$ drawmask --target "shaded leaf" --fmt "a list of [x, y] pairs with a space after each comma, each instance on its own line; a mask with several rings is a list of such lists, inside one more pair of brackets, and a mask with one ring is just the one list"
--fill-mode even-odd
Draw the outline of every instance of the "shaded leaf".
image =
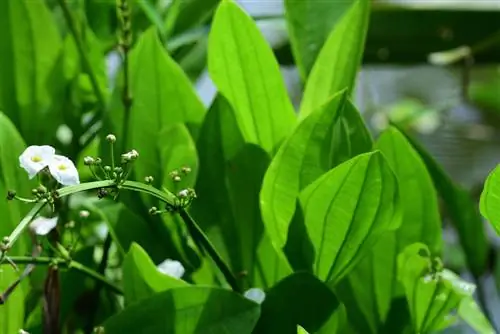
[[265, 175], [260, 196], [260, 205], [266, 228], [273, 243], [279, 250], [286, 244], [288, 232], [296, 207], [296, 201], [301, 190], [335, 166], [359, 154], [371, 150], [372, 145], [371, 138], [357, 110], [347, 99], [347, 95], [345, 91], [336, 95], [329, 101], [302, 121], [285, 141], [273, 159]]
[[258, 196], [263, 176], [268, 165], [269, 157], [259, 146], [245, 143], [241, 135], [232, 110], [229, 104], [222, 96], [218, 96], [208, 113], [201, 129], [198, 145], [200, 171], [196, 185], [197, 197], [190, 209], [193, 216], [207, 234], [221, 254], [231, 266], [233, 272], [243, 275], [245, 284], [249, 287], [269, 286], [290, 272], [286, 262], [271, 246], [269, 240], [265, 234], [259, 208]]
[[195, 286], [171, 289], [132, 305], [110, 319], [104, 324], [105, 332], [110, 334], [127, 332], [147, 334], [168, 333], [186, 334], [191, 333], [211, 333], [215, 334], [224, 333], [251, 333], [258, 319], [260, 311], [259, 305], [237, 294], [227, 290]]
[[179, 2], [181, 3], [179, 11], [172, 29], [173, 34], [178, 34], [196, 26], [209, 20], [212, 16], [212, 15], [220, 1], [221, 0], [184, 0]]
[[308, 76], [320, 51], [332, 30], [341, 19], [347, 10], [351, 7], [356, 0], [338, 1], [334, 2], [306, 0], [285, 0], [286, 17], [292, 49], [296, 64], [304, 80]]
[[307, 81], [300, 109], [300, 114], [302, 118], [327, 101], [329, 96], [344, 89], [353, 90], [355, 81], [362, 57], [368, 26], [370, 7], [370, 0], [354, 0], [351, 5], [337, 22], [321, 50], [315, 62]]
[[[62, 45], [61, 38], [51, 13], [43, 1], [24, 1], [6, 0], [0, 2], [0, 66], [0, 109], [7, 114], [23, 135], [28, 143], [38, 143], [50, 140], [59, 124], [59, 115], [53, 114], [50, 108], [54, 97], [53, 93], [60, 85], [62, 80], [59, 75], [55, 82], [53, 76], [59, 58]], [[52, 122], [45, 122], [48, 118]]]
[[488, 176], [485, 182], [483, 191], [482, 192], [480, 200], [480, 211], [483, 216], [487, 219], [494, 228], [498, 235], [500, 232], [500, 166], [497, 166]]
[[458, 308], [458, 316], [466, 322], [476, 333], [483, 334], [492, 334], [496, 333], [496, 332], [473, 298], [471, 297], [467, 297], [462, 299]]
[[433, 180], [435, 186], [446, 207], [448, 213], [459, 235], [460, 242], [464, 250], [467, 262], [467, 264], [474, 276], [478, 277], [485, 272], [489, 247], [485, 232], [483, 223], [477, 207], [470, 195], [466, 190], [452, 180], [426, 149], [404, 132], [402, 132], [420, 155], [424, 162]]
[[279, 70], [278, 64], [269, 46], [251, 18], [232, 1], [228, 0], [221, 3], [215, 15], [209, 38], [208, 66], [210, 75], [220, 92], [229, 102], [234, 109], [237, 122], [244, 138], [251, 143], [258, 144], [267, 152], [273, 152], [295, 124], [295, 115]]
[[396, 219], [400, 214], [398, 187], [395, 175], [381, 154], [377, 151], [362, 154], [341, 164], [325, 174], [302, 191], [300, 195], [300, 202], [308, 235], [314, 248], [315, 256], [313, 266], [314, 273], [323, 280], [328, 282], [330, 286], [335, 286], [366, 254], [384, 234], [399, 227], [400, 220]]
[[266, 292], [266, 297], [262, 305], [261, 316], [254, 332], [257, 333], [292, 333], [297, 326], [299, 325], [310, 332], [316, 332], [326, 321], [339, 305], [337, 298], [329, 288], [322, 282], [314, 276], [308, 273], [295, 273], [283, 279]]
[[170, 289], [189, 285], [181, 280], [164, 274], [160, 272], [144, 250], [137, 243], [132, 243], [123, 263], [123, 280], [125, 303], [130, 304], [152, 296], [159, 292], [165, 291]]

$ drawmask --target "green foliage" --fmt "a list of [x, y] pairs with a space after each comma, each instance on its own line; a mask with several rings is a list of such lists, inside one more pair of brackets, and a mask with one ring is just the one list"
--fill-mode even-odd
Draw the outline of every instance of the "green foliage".
[[[488, 243], [476, 205], [469, 193], [450, 178], [422, 146], [395, 127], [386, 128], [375, 141], [351, 98], [362, 57], [370, 12], [369, 0], [338, 1], [285, 0], [286, 18], [294, 61], [305, 86], [299, 112], [294, 110], [277, 58], [283, 50], [272, 50], [258, 23], [233, 0], [101, 1], [4, 0], [0, 2], [0, 147], [0, 190], [9, 200], [0, 202], [0, 288], [0, 333], [16, 333], [23, 329], [33, 333], [197, 333], [368, 333], [434, 333], [460, 320], [481, 334], [496, 332], [473, 294], [487, 268]], [[441, 196], [467, 256], [467, 269], [474, 275], [474, 285], [463, 280], [438, 259], [446, 252], [437, 196]], [[488, 176], [480, 203], [481, 214], [500, 232], [498, 167]], [[204, 106], [194, 83], [205, 69], [217, 88], [214, 101]], [[27, 145], [53, 145], [57, 154], [69, 157], [77, 167], [62, 164], [59, 156], [37, 153], [19, 160]], [[57, 217], [57, 224], [46, 233], [31, 222], [40, 217]], [[56, 175], [78, 172], [80, 182], [58, 184]], [[44, 164], [31, 181], [21, 169]], [[115, 74], [108, 73], [116, 50], [122, 57]], [[58, 277], [47, 278], [48, 268], [57, 269]]]

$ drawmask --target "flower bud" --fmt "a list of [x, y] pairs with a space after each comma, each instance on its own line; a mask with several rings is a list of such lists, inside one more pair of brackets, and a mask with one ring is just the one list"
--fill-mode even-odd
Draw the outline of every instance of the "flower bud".
[[106, 140], [111, 143], [115, 143], [116, 141], [116, 136], [112, 134], [108, 134], [106, 137]]
[[85, 165], [90, 166], [94, 164], [95, 162], [94, 158], [93, 158], [89, 156], [85, 156], [83, 160]]
[[111, 170], [112, 170], [110, 166], [106, 165], [105, 167], [104, 165], [104, 170], [107, 172], [111, 172]]
[[190, 167], [186, 166], [185, 166], [181, 168], [182, 173], [184, 173], [186, 175], [190, 173], [192, 171]]
[[16, 191], [12, 190], [9, 190], [7, 193], [7, 200], [13, 200], [16, 196]]
[[158, 209], [157, 208], [153, 206], [153, 208], [152, 206], [149, 210], [149, 214], [152, 215], [156, 214], [158, 211]]
[[178, 192], [178, 197], [183, 198], [187, 198], [189, 195], [189, 191], [188, 189], [184, 189]]
[[123, 172], [123, 168], [121, 167], [115, 167], [114, 170], [115, 173], [119, 174]]
[[173, 177], [173, 181], [176, 182], [180, 182], [181, 181], [181, 177], [177, 175]]
[[146, 176], [144, 180], [145, 180], [145, 183], [150, 184], [152, 184], [154, 180], [155, 179], [151, 176]]
[[47, 191], [46, 187], [42, 186], [44, 185], [39, 185], [41, 186], [37, 187], [37, 190], [38, 194], [45, 194]]
[[95, 165], [100, 165], [102, 163], [102, 159], [98, 157], [97, 157], [94, 162]]

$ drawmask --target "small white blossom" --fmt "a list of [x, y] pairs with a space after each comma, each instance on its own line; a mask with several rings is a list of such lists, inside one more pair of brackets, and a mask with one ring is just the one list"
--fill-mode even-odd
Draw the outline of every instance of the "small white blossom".
[[244, 292], [244, 297], [257, 303], [260, 304], [263, 302], [266, 296], [264, 291], [262, 289], [256, 288], [252, 288]]
[[20, 329], [18, 333], [19, 334], [30, 334], [30, 333], [22, 329]]
[[50, 172], [55, 179], [61, 184], [66, 186], [75, 185], [80, 183], [79, 179], [79, 175], [77, 170], [74, 164], [71, 160], [64, 156], [58, 155], [54, 155], [51, 160], [49, 164], [49, 168]]
[[47, 235], [50, 231], [56, 227], [58, 218], [57, 217], [49, 218], [39, 216], [32, 221], [30, 225], [30, 229], [36, 234], [42, 236], [43, 236]]
[[23, 152], [19, 158], [20, 166], [27, 171], [30, 179], [34, 178], [34, 176], [44, 168], [48, 166], [55, 154], [55, 150], [52, 146], [44, 145], [42, 146], [30, 146]]
[[185, 198], [187, 198], [189, 194], [189, 193], [188, 189], [184, 189], [178, 192], [178, 197]]
[[184, 275], [185, 271], [185, 269], [182, 264], [178, 261], [169, 259], [167, 259], [161, 263], [157, 266], [157, 269], [162, 273], [169, 276], [176, 278], [180, 278]]

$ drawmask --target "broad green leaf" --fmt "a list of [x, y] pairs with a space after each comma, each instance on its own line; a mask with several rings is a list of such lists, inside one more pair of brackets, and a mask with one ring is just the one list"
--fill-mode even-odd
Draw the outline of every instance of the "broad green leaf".
[[372, 144], [370, 135], [366, 128], [360, 115], [352, 103], [348, 101], [346, 91], [338, 94], [302, 121], [285, 141], [273, 159], [265, 175], [260, 196], [260, 204], [263, 219], [272, 242], [277, 249], [281, 249], [286, 243], [288, 232], [296, 207], [296, 200], [301, 190], [335, 166], [359, 154], [371, 150]]
[[334, 2], [307, 0], [285, 0], [286, 19], [290, 36], [290, 41], [296, 64], [303, 78], [307, 78], [321, 49], [328, 37], [332, 29], [339, 21], [348, 9], [353, 6], [355, 0], [338, 1]]
[[[0, 112], [0, 194], [6, 194], [8, 190], [15, 190], [19, 196], [29, 196], [34, 183], [30, 182], [27, 174], [19, 165], [19, 156], [25, 148], [25, 143], [10, 120], [5, 115]], [[0, 306], [0, 332], [5, 333], [16, 333], [23, 326], [24, 318], [24, 285], [19, 285], [16, 290], [9, 298], [6, 304]], [[2, 222], [0, 225], [0, 236], [7, 236], [13, 231], [30, 208], [30, 206], [18, 201], [6, 201], [4, 197], [0, 202], [0, 211], [2, 215]], [[8, 266], [2, 266], [0, 273], [0, 292], [3, 292], [11, 284], [15, 281], [19, 274]], [[13, 246], [11, 252], [16, 255], [26, 253], [27, 249], [27, 240], [20, 238]]]
[[23, 135], [26, 141], [34, 144], [51, 139], [55, 130], [59, 124], [59, 116], [52, 113], [50, 108], [54, 100], [54, 92], [61, 84], [59, 73], [54, 73], [59, 59], [62, 43], [57, 27], [50, 11], [43, 0], [29, 1], [2, 0], [0, 4], [0, 64], [0, 109], [7, 114]]
[[235, 112], [235, 116], [243, 136], [248, 142], [257, 144], [269, 153], [273, 152], [293, 127], [295, 123], [295, 114], [280, 73], [279, 67], [271, 49], [250, 17], [236, 4], [230, 0], [222, 2], [216, 12], [209, 37], [208, 68], [212, 79], [222, 95], [229, 101]]
[[123, 280], [125, 303], [130, 304], [152, 296], [159, 292], [165, 291], [170, 289], [189, 285], [181, 280], [164, 274], [160, 272], [144, 250], [136, 243], [133, 242], [123, 262]]
[[497, 166], [488, 176], [485, 182], [483, 191], [482, 192], [480, 200], [480, 211], [483, 216], [487, 219], [494, 228], [497, 233], [500, 234], [500, 166]]
[[459, 235], [460, 242], [464, 250], [466, 256], [467, 264], [474, 276], [479, 277], [485, 272], [487, 263], [487, 257], [489, 250], [489, 244], [485, 232], [481, 216], [477, 207], [468, 191], [453, 181], [436, 161], [423, 146], [402, 131], [424, 161], [436, 188], [445, 205], [448, 213]]
[[362, 57], [368, 26], [370, 7], [370, 0], [354, 0], [350, 7], [337, 22], [320, 52], [315, 62], [307, 81], [300, 109], [300, 116], [304, 117], [313, 111], [319, 106], [326, 102], [329, 96], [344, 89], [348, 89], [350, 93], [354, 88], [355, 81]]
[[369, 254], [346, 278], [349, 282], [342, 282], [337, 290], [341, 301], [346, 305], [350, 318], [356, 318], [355, 324], [360, 331], [368, 333], [376, 333], [385, 321], [390, 309], [392, 297], [404, 296], [403, 290], [397, 279], [397, 255], [409, 245], [417, 242], [421, 242], [428, 245], [433, 254], [439, 254], [442, 248], [441, 221], [438, 210], [437, 195], [430, 176], [423, 161], [415, 150], [402, 134], [394, 128], [389, 128], [381, 134], [376, 145], [397, 177], [401, 201], [402, 219], [400, 227], [392, 233], [384, 235]]
[[351, 329], [347, 316], [346, 310], [344, 305], [340, 304], [324, 325], [315, 333], [322, 334], [336, 334], [334, 333], [343, 334], [352, 334], [356, 333]]
[[259, 305], [231, 291], [213, 288], [195, 286], [175, 288], [161, 293], [130, 306], [120, 313], [109, 319], [104, 325], [106, 334], [123, 333], [134, 333], [149, 334], [166, 333], [179, 334], [202, 333], [212, 334], [227, 333], [235, 333], [242, 334], [251, 333], [259, 317], [260, 310]]
[[327, 285], [311, 274], [307, 273], [295, 273], [283, 279], [266, 292], [266, 297], [261, 306], [261, 316], [255, 329], [255, 333], [292, 333], [295, 328], [299, 325], [310, 332], [316, 332], [326, 321], [339, 305], [339, 303], [336, 297]]
[[159, 186], [167, 172], [163, 170], [161, 158], [163, 149], [168, 143], [169, 138], [165, 138], [163, 131], [173, 124], [180, 123], [186, 124], [189, 128], [196, 127], [201, 123], [204, 113], [204, 108], [192, 87], [188, 79], [179, 67], [168, 55], [163, 48], [154, 29], [149, 29], [142, 36], [132, 53], [131, 68], [131, 75], [133, 102], [129, 122], [129, 138], [127, 138], [128, 147], [136, 149], [140, 153], [140, 158], [134, 166], [136, 176], [141, 179], [149, 175], [153, 176], [155, 180], [154, 184]]
[[208, 113], [202, 127], [198, 141], [198, 148], [200, 164], [200, 170], [195, 188], [198, 196], [191, 206], [190, 210], [193, 216], [207, 234], [221, 254], [231, 266], [233, 272], [245, 275], [242, 281], [250, 287], [268, 287], [290, 272], [283, 254], [277, 254], [265, 233], [259, 209], [258, 196], [263, 176], [269, 162], [269, 157], [262, 149], [255, 145], [245, 143], [240, 133], [232, 110], [229, 104], [222, 96], [218, 96]]
[[300, 326], [297, 326], [297, 334], [309, 334], [305, 329]]
[[440, 260], [432, 257], [428, 247], [420, 243], [416, 243], [407, 247], [398, 257], [398, 276], [404, 288], [410, 311], [414, 331], [418, 333], [426, 333], [435, 330], [443, 329], [453, 319], [449, 313], [458, 308], [462, 300], [471, 296], [475, 289], [474, 285], [463, 281], [460, 277], [448, 270], [440, 268]]
[[302, 191], [300, 195], [300, 202], [306, 229], [314, 250], [315, 256], [313, 266], [314, 273], [333, 287], [360, 261], [382, 236], [399, 227], [400, 219], [394, 219], [400, 215], [399, 195], [397, 180], [389, 165], [378, 151], [365, 153], [343, 163], [325, 174]]
[[458, 308], [458, 316], [462, 319], [473, 329], [480, 334], [492, 334], [496, 333], [494, 329], [475, 301], [473, 297], [467, 297], [462, 299]]

